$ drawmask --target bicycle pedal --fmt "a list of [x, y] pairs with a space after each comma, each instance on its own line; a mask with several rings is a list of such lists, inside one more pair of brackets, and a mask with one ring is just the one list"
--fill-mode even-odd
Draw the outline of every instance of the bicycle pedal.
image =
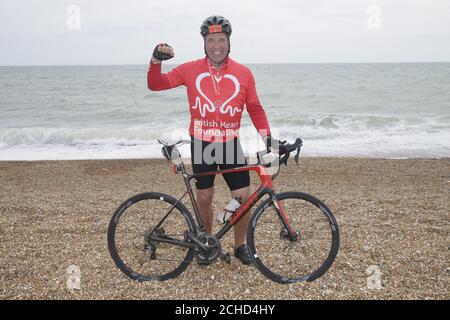
[[231, 258], [229, 253], [223, 253], [223, 251], [220, 255], [220, 259], [224, 261], [229, 264], [231, 264]]

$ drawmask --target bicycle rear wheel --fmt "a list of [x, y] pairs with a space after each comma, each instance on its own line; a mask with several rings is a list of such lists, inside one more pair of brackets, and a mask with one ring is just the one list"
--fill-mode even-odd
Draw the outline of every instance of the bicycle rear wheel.
[[263, 202], [256, 210], [251, 219], [247, 234], [247, 242], [250, 253], [257, 268], [266, 276], [272, 280], [283, 284], [304, 281], [313, 281], [325, 273], [332, 264], [337, 254], [339, 245], [339, 233], [337, 223], [331, 211], [319, 200], [307, 194], [299, 192], [287, 192], [276, 195], [291, 227], [298, 235], [296, 239], [289, 239], [287, 232], [282, 222], [281, 217], [270, 198]]
[[[119, 269], [132, 279], [140, 281], [156, 280], [161, 281], [176, 277], [185, 270], [193, 258], [195, 249], [153, 240], [151, 236], [156, 233], [159, 238], [187, 242], [185, 235], [186, 231], [194, 232], [194, 225], [191, 215], [186, 207], [171, 196], [160, 193], [151, 192], [136, 195], [125, 201], [116, 211], [112, 217], [108, 231], [108, 247], [112, 258]], [[155, 228], [169, 210], [170, 212], [162, 224]]]

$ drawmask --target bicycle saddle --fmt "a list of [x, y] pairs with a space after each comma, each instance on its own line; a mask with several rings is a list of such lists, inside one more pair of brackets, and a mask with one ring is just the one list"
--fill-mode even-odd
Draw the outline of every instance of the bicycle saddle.
[[176, 146], [181, 144], [190, 143], [190, 141], [188, 140], [181, 140], [171, 145], [170, 145], [165, 141], [161, 139], [156, 140], [161, 144], [163, 145], [161, 151], [164, 157], [168, 160], [173, 160], [178, 158], [182, 156], [181, 155]]

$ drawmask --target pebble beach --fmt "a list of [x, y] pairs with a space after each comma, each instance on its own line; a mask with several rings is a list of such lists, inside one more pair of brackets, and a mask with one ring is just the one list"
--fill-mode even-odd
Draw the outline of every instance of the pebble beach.
[[[220, 260], [206, 268], [193, 263], [179, 277], [163, 282], [136, 282], [125, 276], [114, 264], [109, 254], [106, 240], [108, 225], [114, 211], [124, 200], [135, 194], [150, 191], [157, 191], [180, 197], [185, 190], [181, 176], [173, 174], [170, 163], [159, 159], [136, 160], [10, 161], [0, 161], [0, 299], [7, 299], [294, 299], [439, 299], [446, 300], [450, 298], [450, 159], [377, 159], [355, 158], [308, 158], [302, 158], [299, 167], [291, 160], [274, 182], [276, 191], [300, 191], [312, 194], [324, 201], [334, 213], [339, 225], [341, 238], [340, 249], [335, 262], [325, 275], [313, 282], [281, 285], [268, 280], [254, 266], [244, 266], [232, 257], [230, 265]], [[231, 198], [223, 178], [217, 177], [213, 212], [219, 212]], [[79, 289], [71, 289], [67, 286], [68, 270], [72, 265], [80, 269]], [[233, 237], [231, 232], [223, 239], [222, 246], [225, 251], [232, 251]], [[252, 190], [258, 187], [256, 176], [252, 176]], [[377, 287], [372, 285], [375, 275], [379, 279]]]

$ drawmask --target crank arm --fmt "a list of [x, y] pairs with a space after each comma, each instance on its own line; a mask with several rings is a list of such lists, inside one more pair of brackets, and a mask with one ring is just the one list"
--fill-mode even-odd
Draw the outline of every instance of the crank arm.
[[187, 232], [187, 235], [189, 239], [190, 239], [203, 249], [206, 250], [212, 249], [210, 248], [213, 246], [209, 246], [209, 245], [202, 242], [192, 233], [191, 232]]

